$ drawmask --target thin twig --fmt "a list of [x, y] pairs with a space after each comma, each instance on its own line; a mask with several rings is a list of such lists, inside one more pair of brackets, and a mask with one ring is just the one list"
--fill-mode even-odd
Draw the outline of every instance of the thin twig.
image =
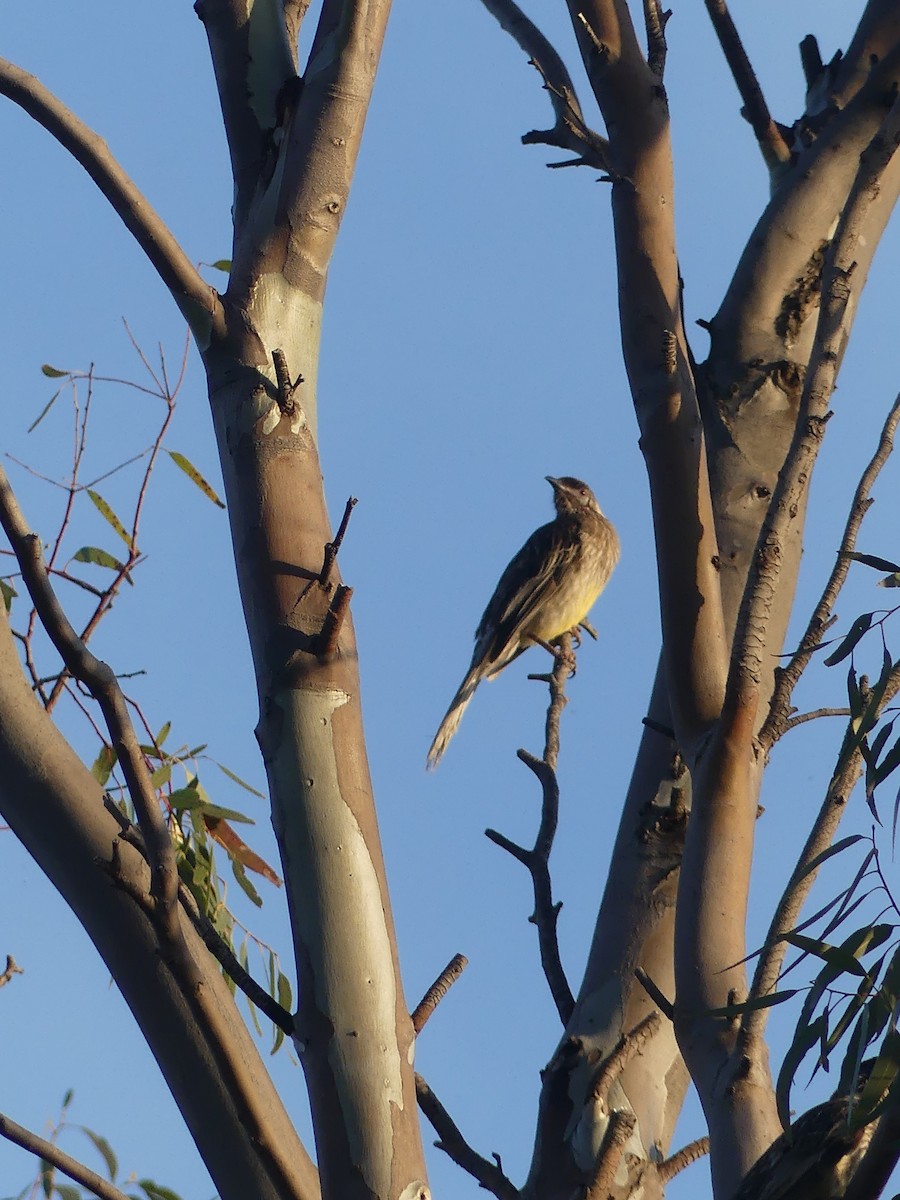
[[770, 113], [756, 75], [751, 65], [735, 25], [724, 0], [704, 0], [720, 44], [744, 105], [743, 114], [750, 124], [757, 139], [765, 161], [770, 170], [790, 162], [791, 154], [790, 149]]
[[636, 968], [634, 972], [635, 977], [640, 984], [660, 1010], [670, 1021], [674, 1021], [674, 1005], [662, 992], [649, 975], [641, 968]]
[[348, 611], [353, 592], [351, 587], [344, 585], [338, 585], [325, 616], [318, 639], [317, 656], [324, 662], [330, 661], [336, 653], [341, 630]]
[[449, 989], [458, 979], [468, 964], [468, 960], [463, 954], [456, 954], [429, 988], [410, 1016], [416, 1035], [420, 1034], [424, 1026]]
[[567, 1025], [574, 1010], [575, 1001], [561, 962], [557, 932], [557, 926], [561, 903], [553, 901], [549, 859], [557, 829], [559, 812], [559, 787], [554, 768], [558, 760], [560, 716], [566, 703], [564, 684], [573, 671], [574, 660], [570, 635], [564, 635], [559, 641], [559, 651], [555, 654], [553, 672], [547, 678], [550, 690], [550, 700], [546, 718], [544, 759], [539, 759], [523, 750], [518, 750], [518, 757], [535, 775], [542, 787], [541, 819], [533, 848], [526, 849], [491, 828], [486, 830], [487, 837], [522, 863], [531, 875], [534, 899], [534, 910], [529, 920], [537, 928], [542, 968], [563, 1026]]
[[847, 578], [852, 561], [850, 555], [854, 550], [863, 520], [872, 502], [870, 492], [893, 450], [894, 439], [900, 418], [900, 394], [897, 395], [885, 420], [876, 450], [859, 480], [850, 509], [834, 566], [797, 649], [791, 657], [786, 667], [776, 670], [776, 680], [768, 715], [760, 731], [759, 742], [767, 752], [790, 726], [790, 722], [799, 723], [798, 719], [789, 717], [792, 693], [832, 621], [832, 611]]
[[151, 892], [157, 904], [157, 919], [166, 939], [186, 970], [191, 964], [178, 921], [177, 906], [178, 874], [174, 850], [142, 752], [127, 710], [127, 706], [112, 669], [92, 654], [77, 636], [55, 594], [46, 571], [40, 539], [30, 531], [4, 472], [0, 466], [0, 520], [14, 550], [34, 606], [49, 637], [62, 657], [68, 672], [87, 687], [100, 706], [148, 847], [151, 869]]
[[658, 1174], [661, 1182], [665, 1184], [694, 1162], [709, 1154], [710, 1146], [709, 1136], [704, 1136], [688, 1144], [658, 1165]]
[[54, 1144], [15, 1122], [5, 1115], [0, 1113], [0, 1135], [45, 1160], [77, 1183], [89, 1189], [101, 1200], [130, 1200], [127, 1196], [111, 1183], [60, 1149]]
[[200, 334], [202, 317], [216, 335], [223, 336], [225, 331], [224, 311], [217, 293], [203, 280], [166, 225], [110, 152], [106, 142], [86, 125], [36, 78], [5, 59], [0, 59], [0, 93], [5, 94], [47, 130], [89, 174], [137, 241], [180, 307]]
[[324, 553], [323, 562], [318, 581], [324, 586], [328, 586], [331, 572], [346, 533], [352, 512], [358, 502], [358, 498], [350, 496], [347, 500], [342, 518], [337, 533], [332, 541], [326, 543]]
[[784, 727], [785, 732], [808, 722], [825, 717], [832, 717], [836, 716], [847, 717], [851, 716], [851, 710], [845, 707], [823, 708], [818, 709], [795, 715], [786, 720]]
[[488, 1161], [471, 1148], [454, 1122], [422, 1076], [416, 1073], [415, 1078], [417, 1099], [421, 1110], [431, 1124], [440, 1139], [434, 1144], [446, 1153], [460, 1167], [476, 1180], [482, 1188], [490, 1192], [500, 1200], [518, 1200], [520, 1194], [502, 1170], [499, 1157], [495, 1155], [495, 1162]]

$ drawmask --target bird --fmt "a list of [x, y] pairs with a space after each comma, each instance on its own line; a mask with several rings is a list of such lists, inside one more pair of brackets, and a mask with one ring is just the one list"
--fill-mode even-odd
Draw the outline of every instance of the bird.
[[[869, 1145], [878, 1123], [878, 1118], [848, 1121], [848, 1095], [839, 1088], [829, 1100], [814, 1107], [800, 1117], [770, 1146], [745, 1175], [733, 1200], [839, 1200], [844, 1196]], [[855, 1094], [858, 1104], [877, 1060], [871, 1058], [860, 1066]]]
[[614, 526], [604, 515], [589, 485], [576, 478], [545, 476], [553, 489], [556, 519], [536, 529], [506, 567], [477, 627], [471, 664], [444, 717], [427, 754], [427, 765], [431, 770], [437, 766], [481, 680], [494, 678], [532, 644], [550, 645], [564, 633], [578, 630], [606, 585], [619, 558], [620, 542]]

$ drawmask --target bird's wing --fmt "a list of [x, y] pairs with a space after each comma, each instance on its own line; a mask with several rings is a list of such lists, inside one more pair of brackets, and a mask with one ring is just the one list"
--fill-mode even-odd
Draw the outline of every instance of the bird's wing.
[[494, 671], [485, 671], [486, 675], [496, 673], [526, 648], [519, 644], [522, 633], [552, 587], [565, 573], [578, 551], [577, 543], [566, 523], [558, 519], [537, 529], [510, 562], [499, 581], [476, 630], [473, 664], [497, 663]]

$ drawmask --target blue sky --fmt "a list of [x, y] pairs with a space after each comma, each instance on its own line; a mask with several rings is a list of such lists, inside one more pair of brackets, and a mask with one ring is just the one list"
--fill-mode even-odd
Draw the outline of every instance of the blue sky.
[[[552, 508], [546, 473], [587, 478], [622, 535], [622, 562], [593, 616], [602, 637], [583, 650], [563, 728], [561, 825], [553, 860], [563, 961], [577, 987], [658, 651], [658, 612], [645, 476], [619, 350], [608, 191], [590, 170], [546, 171], [555, 153], [518, 144], [522, 132], [551, 123], [536, 74], [476, 1], [437, 7], [397, 0], [353, 192], [329, 281], [319, 393], [322, 464], [335, 523], [349, 494], [359, 497], [342, 554], [360, 645], [366, 725], [410, 1004], [457, 950], [471, 962], [419, 1042], [418, 1066], [480, 1152], [498, 1151], [515, 1182], [527, 1171], [539, 1081], [560, 1029], [540, 973], [526, 873], [482, 836], [488, 824], [523, 842], [534, 836], [538, 795], [515, 749], [540, 750], [545, 695], [525, 674], [544, 665], [527, 657], [478, 693], [439, 771], [426, 777], [423, 757], [469, 659], [472, 633], [502, 567]], [[151, 356], [160, 342], [171, 364], [180, 358], [185, 333], [169, 296], [95, 187], [38, 126], [3, 101], [0, 270], [7, 299], [0, 337], [4, 367], [3, 450], [56, 478], [65, 474], [71, 450], [71, 408], [59, 403], [33, 434], [26, 431], [54, 390], [40, 363], [138, 379], [141, 370], [121, 320]], [[0, 954], [13, 953], [26, 972], [0, 993], [4, 1061], [0, 1110], [40, 1131], [69, 1087], [76, 1089], [72, 1118], [107, 1135], [126, 1169], [161, 1180], [189, 1200], [208, 1200], [214, 1190], [124, 1005], [74, 919], [9, 833], [0, 833]], [[229, 256], [229, 167], [203, 31], [188, 2], [47, 4], [4, 6], [3, 54], [32, 71], [101, 134], [196, 261]], [[209, 742], [210, 754], [261, 788], [253, 683], [224, 517], [165, 461], [154, 480], [141, 540], [148, 559], [98, 635], [94, 648], [120, 671], [145, 670], [132, 689], [156, 727], [171, 719], [175, 742]], [[676, 5], [667, 31], [681, 260], [689, 321], [712, 316], [767, 192], [766, 174], [701, 5]], [[831, 565], [849, 498], [899, 384], [895, 291], [898, 238], [894, 228], [876, 260], [834, 403], [835, 415], [816, 477], [797, 628]], [[776, 752], [767, 787], [749, 936], [758, 939], [817, 804], [832, 748], [828, 730], [806, 727]], [[732, 7], [776, 117], [792, 120], [804, 96], [796, 44], [814, 30], [827, 59], [852, 31], [850, 4], [741, 2]], [[89, 455], [97, 475], [150, 443], [159, 403], [112, 385], [98, 389]], [[219, 476], [200, 366], [193, 352], [168, 446], [187, 455], [215, 485]], [[883, 475], [860, 548], [896, 558], [897, 465]], [[216, 800], [257, 817], [252, 843], [273, 861], [277, 858], [264, 804], [241, 793], [207, 763], [201, 776]], [[50, 537], [60, 506], [55, 490], [6, 461], [29, 520]], [[262, 938], [290, 954], [282, 896], [267, 888], [263, 913], [238, 912]], [[858, 611], [884, 605], [871, 574], [860, 569], [839, 609], [845, 627]], [[291, 1111], [306, 1128], [302, 1074], [282, 1052], [272, 1066]], [[476, 1186], [435, 1151], [430, 1161], [435, 1194], [475, 1197]], [[27, 1155], [0, 1142], [0, 1195], [14, 1194], [30, 1176]], [[108, 528], [86, 503], [71, 545], [94, 542], [115, 550]], [[842, 699], [843, 674], [821, 672], [805, 691], [810, 706]], [[127, 510], [138, 478], [133, 468], [103, 486], [110, 502]], [[561, 3], [544, 27], [576, 63]], [[69, 713], [64, 726], [86, 759], [95, 753], [89, 729]], [[773, 1059], [779, 1062], [792, 1016], [773, 1020]], [[684, 1177], [683, 1196], [707, 1186], [703, 1164]], [[858, 798], [847, 820], [865, 832], [871, 822]], [[694, 354], [705, 358], [707, 336], [695, 326]], [[683, 1140], [701, 1132], [689, 1108]], [[66, 1148], [91, 1156], [73, 1133]]]

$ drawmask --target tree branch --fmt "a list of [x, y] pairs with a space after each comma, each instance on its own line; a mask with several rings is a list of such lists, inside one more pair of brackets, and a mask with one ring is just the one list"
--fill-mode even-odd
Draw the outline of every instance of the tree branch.
[[732, 18], [724, 0], [704, 0], [725, 57], [738, 89], [744, 106], [742, 113], [751, 126], [758, 142], [768, 169], [773, 173], [791, 161], [791, 152], [769, 111], [756, 75], [751, 65]]
[[463, 954], [456, 954], [429, 988], [411, 1015], [412, 1024], [417, 1037], [436, 1008], [452, 985], [456, 982], [468, 964], [468, 960]]
[[14, 495], [4, 470], [0, 466], [0, 521], [11, 543], [36, 610], [44, 627], [71, 675], [85, 685], [99, 704], [125, 777], [147, 848], [151, 872], [151, 894], [156, 902], [156, 919], [172, 952], [178, 956], [188, 981], [194, 979], [196, 971], [185, 945], [177, 914], [178, 874], [174, 849], [123, 695], [111, 668], [92, 654], [70, 624], [53, 590], [45, 566], [39, 537], [30, 531]]
[[709, 1154], [710, 1145], [709, 1136], [704, 1136], [688, 1144], [660, 1164], [658, 1170], [660, 1181], [665, 1184], [690, 1165], [702, 1157]]
[[763, 750], [768, 752], [777, 740], [791, 727], [820, 714], [823, 710], [800, 717], [790, 717], [790, 703], [793, 691], [831, 623], [833, 608], [848, 575], [852, 560], [850, 554], [855, 548], [862, 522], [873, 501], [870, 496], [871, 489], [893, 450], [894, 438], [900, 418], [900, 394], [898, 394], [885, 421], [876, 451], [859, 480], [850, 509], [834, 567], [797, 648], [785, 668], [776, 670], [776, 681], [767, 716], [758, 736]]
[[435, 1145], [446, 1153], [459, 1166], [477, 1181], [482, 1188], [490, 1192], [500, 1200], [517, 1200], [521, 1195], [502, 1170], [498, 1155], [493, 1163], [484, 1158], [470, 1147], [453, 1121], [422, 1076], [417, 1073], [415, 1077], [417, 1099], [421, 1110], [432, 1125], [439, 1138]]
[[0, 59], [0, 90], [48, 131], [88, 173], [134, 237], [169, 290], [189, 324], [201, 348], [206, 348], [212, 335], [221, 336], [224, 331], [224, 314], [218, 295], [201, 277], [165, 224], [114, 157], [103, 139], [86, 125], [32, 75], [4, 59]]
[[53, 1143], [18, 1124], [0, 1112], [0, 1135], [47, 1161], [77, 1183], [89, 1189], [101, 1200], [130, 1200], [127, 1196], [116, 1187], [83, 1164], [60, 1149]]
[[572, 151], [579, 156], [574, 162], [547, 164], [552, 166], [587, 165], [609, 173], [608, 142], [587, 125], [570, 75], [561, 57], [551, 43], [513, 0], [482, 0], [483, 5], [496, 19], [504, 31], [510, 34], [541, 76], [556, 118], [554, 128], [547, 130], [534, 130], [522, 136], [522, 144], [544, 144]]
[[541, 820], [533, 848], [525, 849], [491, 828], [485, 831], [487, 837], [514, 857], [528, 869], [532, 880], [534, 899], [534, 910], [529, 920], [537, 927], [542, 968], [563, 1025], [567, 1025], [574, 1010], [575, 1002], [561, 962], [557, 934], [557, 924], [562, 902], [553, 903], [549, 859], [558, 824], [559, 806], [559, 786], [555, 771], [559, 750], [559, 729], [561, 713], [567, 701], [564, 692], [565, 682], [574, 670], [570, 634], [559, 639], [559, 652], [555, 657], [553, 672], [548, 676], [531, 676], [547, 682], [550, 690], [550, 701], [546, 718], [544, 759], [538, 759], [524, 750], [518, 750], [518, 757], [534, 774], [542, 785], [542, 803]]

